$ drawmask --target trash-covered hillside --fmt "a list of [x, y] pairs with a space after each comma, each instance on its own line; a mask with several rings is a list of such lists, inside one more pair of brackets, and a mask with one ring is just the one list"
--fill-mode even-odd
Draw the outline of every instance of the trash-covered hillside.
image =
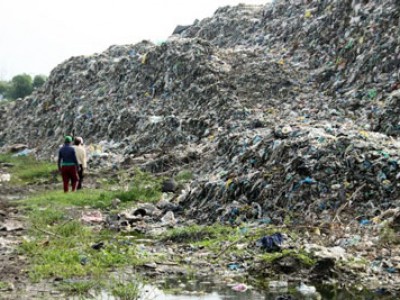
[[55, 68], [43, 88], [29, 97], [0, 108], [0, 147], [23, 143], [43, 157], [54, 155], [65, 134], [74, 133], [84, 138], [104, 161], [101, 165], [121, 165], [134, 164], [154, 173], [173, 174], [184, 168], [194, 170], [194, 179], [177, 200], [186, 207], [189, 215], [199, 217], [203, 222], [235, 219], [239, 210], [249, 219], [261, 219], [281, 223], [289, 216], [301, 215], [299, 222], [327, 223], [333, 219], [344, 220], [349, 217], [373, 217], [390, 208], [398, 206], [399, 153], [400, 145], [397, 136], [399, 132], [400, 65], [400, 3], [394, 0], [378, 1], [277, 1], [262, 6], [240, 6], [219, 8], [213, 16], [188, 26], [179, 26], [168, 40], [158, 46], [146, 41], [134, 45], [112, 46], [104, 52], [90, 56], [72, 57]]

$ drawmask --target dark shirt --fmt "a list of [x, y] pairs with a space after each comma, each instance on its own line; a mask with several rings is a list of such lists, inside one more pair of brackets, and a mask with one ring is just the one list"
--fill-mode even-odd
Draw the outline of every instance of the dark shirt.
[[78, 163], [74, 148], [70, 145], [69, 144], [65, 144], [60, 148], [58, 158], [58, 165], [59, 167], [64, 166], [71, 166], [75, 165], [78, 166]]

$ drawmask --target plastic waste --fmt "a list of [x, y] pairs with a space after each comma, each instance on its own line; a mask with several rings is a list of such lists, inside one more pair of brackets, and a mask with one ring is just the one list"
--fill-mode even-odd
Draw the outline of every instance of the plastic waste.
[[9, 182], [11, 179], [11, 174], [7, 173], [2, 173], [4, 174], [0, 174], [0, 182]]
[[307, 296], [316, 294], [317, 292], [316, 288], [315, 287], [311, 285], [307, 285], [302, 282], [301, 282], [297, 288], [298, 291], [302, 294]]
[[282, 234], [280, 233], [275, 233], [269, 236], [265, 236], [260, 239], [256, 242], [256, 246], [260, 247], [265, 250], [269, 252], [277, 251], [280, 250], [281, 247], [284, 239]]
[[101, 212], [99, 211], [89, 211], [85, 212], [82, 212], [81, 220], [82, 222], [91, 223], [99, 223], [103, 222], [103, 216]]
[[286, 281], [270, 281], [268, 285], [269, 289], [275, 292], [286, 292], [288, 289], [288, 282]]
[[245, 292], [248, 288], [249, 287], [245, 284], [241, 283], [240, 284], [234, 285], [232, 288], [232, 290], [239, 292]]
[[162, 224], [165, 225], [172, 226], [176, 224], [176, 220], [172, 211], [168, 211], [161, 219]]
[[239, 270], [240, 266], [239, 264], [235, 263], [230, 263], [227, 265], [230, 270], [234, 271]]

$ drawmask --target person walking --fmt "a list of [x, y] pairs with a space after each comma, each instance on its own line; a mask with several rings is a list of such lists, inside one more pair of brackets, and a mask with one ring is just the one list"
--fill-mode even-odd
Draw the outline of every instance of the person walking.
[[58, 168], [61, 173], [63, 180], [63, 184], [64, 192], [67, 193], [69, 189], [69, 181], [71, 181], [73, 193], [76, 189], [78, 178], [78, 173], [77, 175], [78, 167], [78, 161], [75, 153], [75, 149], [71, 146], [72, 140], [72, 136], [65, 136], [64, 145], [60, 149], [58, 155]]
[[86, 151], [83, 145], [83, 141], [82, 137], [76, 137], [74, 140], [74, 147], [77, 159], [79, 165], [78, 176], [78, 184], [77, 188], [78, 190], [82, 189], [82, 185], [84, 176], [84, 169], [85, 171], [87, 167], [86, 152]]

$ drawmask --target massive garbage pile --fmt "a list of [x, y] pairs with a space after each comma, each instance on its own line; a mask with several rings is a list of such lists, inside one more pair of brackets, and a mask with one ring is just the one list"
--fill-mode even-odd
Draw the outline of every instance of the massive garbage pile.
[[141, 163], [142, 168], [156, 173], [177, 172], [183, 165], [194, 166], [195, 180], [180, 199], [192, 215], [205, 220], [238, 217], [270, 219], [281, 223], [287, 215], [298, 212], [305, 216], [298, 221], [330, 221], [333, 213], [344, 207], [354, 216], [378, 215], [383, 210], [398, 205], [399, 151], [400, 145], [396, 137], [399, 133], [400, 44], [399, 33], [400, 2], [396, 0], [366, 1], [357, 0], [331, 1], [277, 0], [263, 7], [242, 5], [221, 8], [211, 17], [187, 26], [178, 26], [174, 35], [159, 46], [145, 41], [133, 46], [113, 46], [101, 54], [71, 58], [55, 68], [43, 88], [27, 98], [0, 108], [0, 147], [22, 142], [37, 150], [39, 155], [48, 156], [54, 154], [64, 134], [74, 132], [93, 145], [92, 154], [106, 155], [113, 164]]

